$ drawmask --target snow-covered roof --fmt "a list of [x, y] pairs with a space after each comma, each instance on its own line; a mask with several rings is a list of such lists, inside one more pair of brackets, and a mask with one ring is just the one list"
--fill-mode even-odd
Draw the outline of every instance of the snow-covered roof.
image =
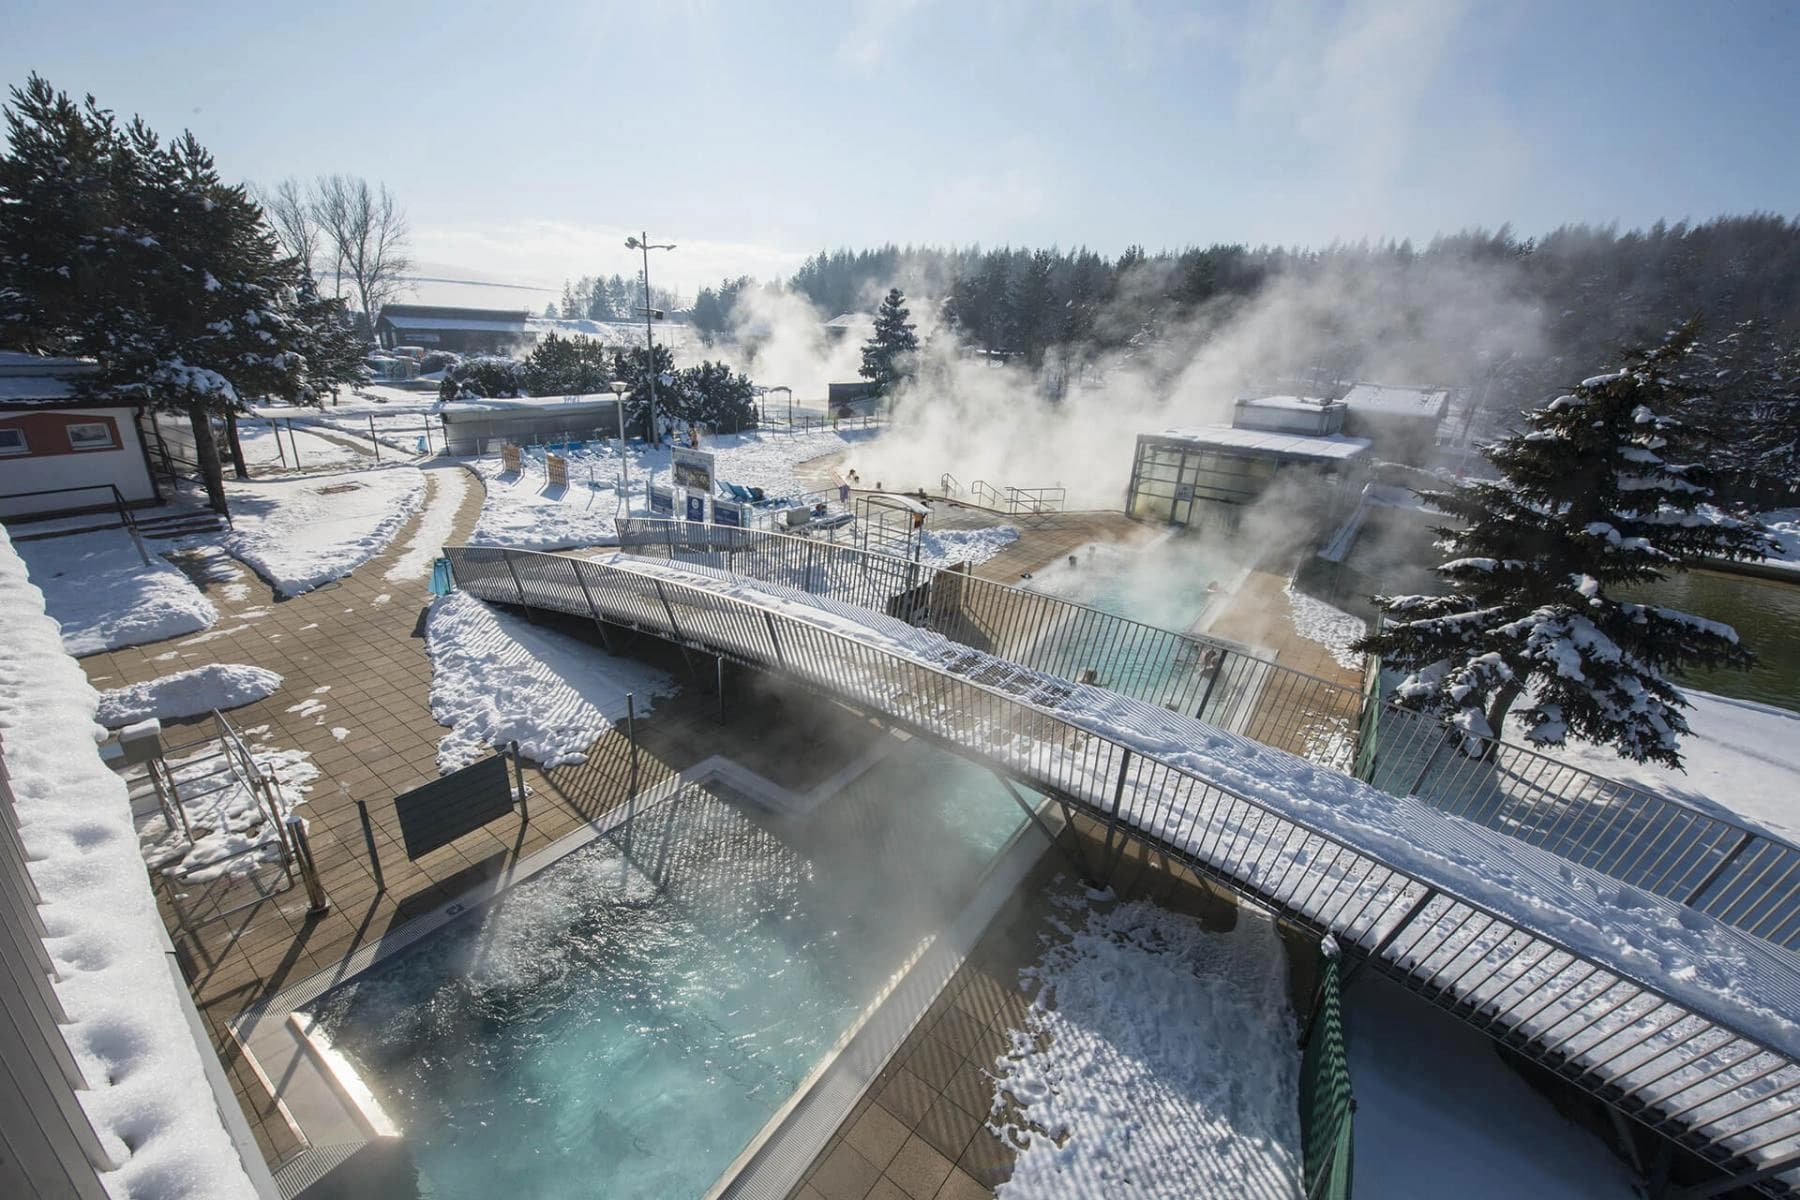
[[1359, 456], [1370, 444], [1369, 439], [1342, 435], [1314, 436], [1212, 425], [1185, 429], [1172, 429], [1153, 436], [1270, 457], [1311, 459], [1321, 461], [1343, 461]]
[[446, 413], [460, 413], [509, 410], [555, 409], [561, 411], [595, 407], [612, 404], [616, 398], [611, 391], [596, 393], [555, 396], [499, 398], [475, 398], [443, 402], [437, 410]]
[[75, 377], [93, 372], [97, 368], [93, 362], [81, 359], [45, 356], [13, 351], [0, 352], [0, 404], [19, 404], [65, 402], [76, 395], [70, 381]]
[[1262, 408], [1281, 409], [1317, 413], [1327, 408], [1333, 403], [1322, 398], [1293, 395], [1240, 397], [1236, 404]]
[[415, 330], [427, 331], [440, 330], [459, 330], [477, 332], [500, 332], [525, 333], [528, 323], [522, 313], [516, 320], [471, 319], [401, 315], [390, 316], [384, 313], [382, 318], [398, 331]]
[[1350, 388], [1341, 401], [1353, 410], [1374, 414], [1426, 417], [1441, 419], [1447, 410], [1448, 394], [1447, 390], [1407, 387], [1366, 383], [1359, 383]]
[[872, 326], [875, 322], [874, 318], [868, 314], [858, 313], [843, 313], [823, 323], [824, 327], [830, 329], [847, 329], [864, 326]]

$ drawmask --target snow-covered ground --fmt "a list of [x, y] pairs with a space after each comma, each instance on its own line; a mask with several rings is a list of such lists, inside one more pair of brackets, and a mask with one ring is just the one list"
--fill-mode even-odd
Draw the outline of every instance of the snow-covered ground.
[[[1685, 713], [1692, 732], [1681, 740], [1680, 751], [1686, 763], [1686, 773], [1651, 763], [1637, 763], [1619, 757], [1606, 748], [1572, 741], [1562, 747], [1535, 747], [1544, 754], [1591, 772], [1706, 809], [1733, 813], [1789, 840], [1800, 841], [1800, 712], [1693, 690], [1684, 691], [1693, 706]], [[1509, 721], [1507, 739], [1525, 744], [1522, 730]]]
[[111, 729], [149, 718], [171, 720], [240, 707], [271, 695], [281, 685], [281, 674], [252, 665], [215, 663], [102, 692], [97, 719]]
[[306, 796], [321, 774], [306, 751], [277, 747], [257, 740], [267, 729], [264, 725], [241, 731], [254, 762], [273, 776], [278, 785], [272, 798], [277, 809], [273, 817], [258, 797], [235, 776], [218, 774], [219, 759], [207, 748], [169, 761], [178, 792], [191, 783], [181, 805], [193, 837], [191, 841], [181, 829], [171, 827], [159, 808], [140, 820], [138, 834], [145, 864], [188, 882], [200, 883], [230, 875], [243, 875], [280, 860], [281, 842], [275, 819], [284, 819]]
[[15, 546], [51, 613], [61, 626], [64, 646], [70, 654], [81, 655], [156, 641], [209, 628], [218, 620], [219, 612], [183, 572], [151, 550], [150, 566], [145, 567], [125, 530], [107, 530], [21, 543]]
[[1354, 1192], [1361, 1197], [1453, 1197], [1458, 1200], [1631, 1200], [1638, 1196], [1629, 1171], [1598, 1138], [1560, 1116], [1549, 1101], [1500, 1060], [1487, 1037], [1386, 979], [1370, 974], [1345, 993], [1345, 1014], [1352, 1088], [1357, 1104], [1354, 1120]]
[[[1286, 955], [1271, 921], [1245, 909], [1229, 933], [1209, 932], [1193, 919], [1142, 901], [1119, 904], [1063, 897], [1070, 921], [1027, 974], [1042, 985], [1009, 1054], [998, 1059], [991, 1127], [1021, 1150], [1010, 1179], [995, 1192], [1001, 1200], [1072, 1200], [1116, 1196], [1225, 1200], [1292, 1200], [1300, 1188], [1301, 1144], [1297, 1102], [1300, 1060], [1296, 1023], [1288, 1004]], [[1023, 1108], [1010, 1116], [1005, 1100], [1009, 1093]]]
[[1300, 591], [1290, 581], [1284, 590], [1289, 601], [1293, 626], [1302, 637], [1327, 647], [1335, 661], [1347, 670], [1361, 670], [1364, 661], [1363, 656], [1350, 648], [1354, 642], [1366, 635], [1367, 629], [1365, 621]]
[[960, 562], [978, 565], [1002, 552], [1018, 539], [1020, 533], [1015, 527], [1004, 525], [974, 530], [924, 530], [920, 537], [920, 561], [927, 565], [941, 567]]
[[1800, 573], [1800, 507], [1760, 513], [1759, 517], [1775, 536], [1779, 544], [1779, 551], [1763, 560], [1769, 565], [1778, 566]]
[[316, 471], [336, 467], [359, 466], [372, 461], [371, 455], [310, 430], [303, 419], [287, 418], [281, 423], [279, 429], [271, 421], [245, 420], [239, 422], [239, 439], [247, 465], [252, 471], [276, 469], [299, 471]]
[[385, 572], [384, 579], [394, 583], [405, 583], [429, 578], [434, 563], [453, 530], [456, 516], [473, 482], [462, 466], [447, 462], [429, 469], [430, 494], [419, 522], [400, 556]]
[[283, 595], [296, 595], [343, 576], [381, 552], [418, 506], [424, 491], [424, 477], [416, 467], [389, 467], [375, 470], [316, 477], [227, 483], [235, 526], [225, 542], [229, 551], [253, 567]]
[[[570, 454], [570, 485], [553, 488], [546, 479], [543, 450], [530, 451], [522, 473], [505, 473], [498, 455], [471, 460], [487, 486], [487, 497], [472, 543], [527, 549], [559, 549], [606, 544], [616, 537], [615, 515], [650, 516], [646, 484], [670, 485], [668, 446], [651, 450], [638, 443], [631, 448], [630, 490], [621, 505], [618, 489], [620, 464], [616, 443], [608, 443]], [[714, 454], [718, 480], [761, 489], [770, 497], [798, 497], [805, 492], [794, 476], [797, 464], [842, 450], [879, 432], [871, 429], [790, 434], [770, 432], [709, 437], [701, 449]]]
[[612, 657], [599, 648], [497, 611], [460, 590], [433, 603], [427, 625], [427, 643], [434, 670], [430, 698], [434, 719], [451, 728], [439, 744], [438, 765], [444, 773], [466, 765], [515, 739], [523, 756], [545, 766], [583, 762], [593, 741], [627, 715], [626, 695], [633, 693], [638, 714], [649, 712], [656, 697], [674, 691], [674, 680], [663, 672], [628, 659]]
[[94, 737], [97, 695], [80, 668], [64, 651], [61, 635], [0, 527], [0, 612], [5, 614], [0, 646], [0, 732], [17, 821], [56, 973], [50, 982], [68, 1018], [59, 1028], [85, 1082], [80, 1105], [118, 1169], [101, 1174], [109, 1195], [174, 1200], [232, 1200], [257, 1194], [223, 1124], [203, 1063], [203, 1050], [187, 1020], [179, 976], [172, 971], [168, 940], [145, 874], [124, 781], [100, 760]]

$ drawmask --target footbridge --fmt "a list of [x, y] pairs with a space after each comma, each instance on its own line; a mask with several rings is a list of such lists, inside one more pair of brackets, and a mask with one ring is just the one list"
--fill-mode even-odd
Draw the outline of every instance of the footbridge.
[[[658, 555], [619, 553], [596, 559], [479, 547], [448, 548], [457, 586], [483, 599], [568, 614], [653, 635], [700, 653], [782, 675], [945, 745], [1105, 826], [1108, 845], [1127, 836], [1343, 947], [1361, 969], [1382, 973], [1719, 1169], [1718, 1180], [1685, 1191], [1695, 1198], [1745, 1186], [1776, 1197], [1800, 1194], [1800, 959], [1763, 935], [1582, 859], [1599, 841], [1573, 841], [1570, 855], [1494, 827], [1471, 789], [1471, 816], [1382, 789], [1339, 768], [1362, 766], [1366, 711], [1292, 702], [1297, 680], [1227, 643], [1184, 638], [1186, 665], [1165, 671], [1150, 630], [1135, 655], [1102, 657], [1068, 625], [1080, 612], [1024, 629], [1025, 614], [1046, 597], [1006, 604], [969, 576], [792, 539], [624, 527], [621, 538]], [[1643, 826], [1641, 854], [1669, 855], [1667, 826]], [[1722, 853], [1698, 869], [1717, 887]], [[1039, 665], [1061, 653], [1072, 677]], [[1133, 694], [1180, 691], [1191, 704]]]

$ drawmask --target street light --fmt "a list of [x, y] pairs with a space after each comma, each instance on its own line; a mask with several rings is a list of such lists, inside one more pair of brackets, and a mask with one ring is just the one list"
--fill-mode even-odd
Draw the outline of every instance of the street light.
[[656, 420], [655, 366], [652, 321], [656, 314], [651, 305], [650, 288], [648, 277], [648, 252], [653, 249], [662, 250], [674, 250], [675, 244], [650, 244], [645, 232], [641, 237], [628, 237], [624, 243], [627, 248], [641, 250], [643, 258], [644, 309], [648, 350], [647, 373], [649, 381], [649, 437], [651, 445], [660, 445], [660, 440]]
[[625, 424], [623, 412], [623, 395], [629, 386], [623, 381], [616, 380], [608, 384], [615, 397], [615, 408], [618, 424], [620, 447], [622, 478], [620, 495], [622, 499], [629, 495], [629, 480], [628, 457]]

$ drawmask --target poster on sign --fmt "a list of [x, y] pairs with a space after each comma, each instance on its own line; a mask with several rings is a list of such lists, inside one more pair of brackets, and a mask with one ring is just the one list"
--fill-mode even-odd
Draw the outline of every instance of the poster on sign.
[[689, 522], [704, 522], [706, 514], [706, 495], [689, 492], [686, 497], [685, 517]]
[[692, 449], [676, 447], [672, 449], [671, 474], [675, 484], [703, 497], [711, 494], [715, 488], [714, 454]]
[[745, 526], [744, 514], [745, 510], [743, 505], [734, 502], [715, 499], [713, 505], [713, 520], [716, 525], [741, 528]]
[[568, 487], [568, 460], [560, 455], [547, 454], [546, 461], [547, 481], [550, 486]]
[[674, 513], [674, 493], [672, 489], [650, 486], [648, 490], [650, 508], [653, 513], [672, 518]]
[[501, 454], [504, 473], [519, 473], [522, 468], [522, 450], [518, 445], [507, 443], [501, 447]]

